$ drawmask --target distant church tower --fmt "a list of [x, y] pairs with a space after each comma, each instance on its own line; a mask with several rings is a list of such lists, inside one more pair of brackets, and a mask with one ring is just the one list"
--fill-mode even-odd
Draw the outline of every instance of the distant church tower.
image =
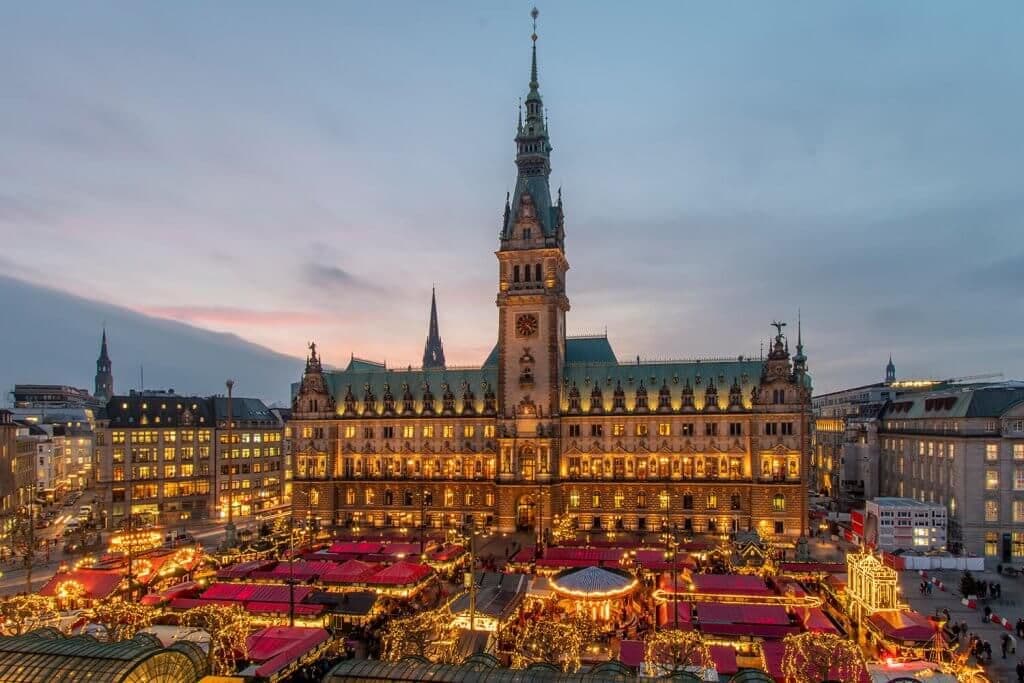
[[891, 355], [890, 355], [888, 363], [886, 366], [885, 375], [885, 384], [893, 384], [896, 380], [896, 372], [894, 364]]
[[113, 386], [112, 365], [108, 352], [106, 332], [104, 326], [102, 337], [100, 353], [96, 363], [95, 387], [94, 394], [95, 397], [107, 401], [111, 399], [114, 393]]
[[436, 295], [436, 291], [432, 288], [432, 296], [430, 318], [428, 336], [426, 341], [422, 364], [423, 369], [444, 369], [446, 365], [442, 341], [439, 332], [439, 328], [437, 314]]

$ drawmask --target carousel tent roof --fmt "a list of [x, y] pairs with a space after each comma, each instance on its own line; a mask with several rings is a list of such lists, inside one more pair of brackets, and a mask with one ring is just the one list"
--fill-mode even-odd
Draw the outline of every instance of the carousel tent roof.
[[636, 578], [626, 572], [618, 570], [591, 566], [563, 571], [551, 580], [551, 585], [555, 592], [583, 596], [607, 597], [625, 594], [633, 590], [637, 584]]

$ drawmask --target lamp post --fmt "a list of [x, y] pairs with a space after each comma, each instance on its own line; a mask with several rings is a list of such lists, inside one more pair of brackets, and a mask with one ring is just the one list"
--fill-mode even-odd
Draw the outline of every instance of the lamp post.
[[420, 491], [420, 552], [421, 560], [425, 552], [425, 539], [426, 521], [425, 517], [426, 497], [429, 493], [425, 488]]
[[670, 532], [666, 534], [666, 550], [664, 554], [665, 560], [670, 563], [670, 569], [672, 577], [673, 595], [672, 599], [674, 628], [678, 631], [679, 625], [678, 604], [677, 567], [678, 545], [678, 524], [673, 524]]
[[228, 479], [228, 521], [225, 528], [225, 544], [229, 549], [237, 544], [236, 529], [233, 520], [233, 466], [232, 462], [233, 448], [233, 433], [232, 396], [234, 380], [228, 378], [226, 382], [227, 394], [227, 457], [228, 463], [227, 467]]
[[469, 564], [469, 570], [464, 577], [464, 581], [467, 585], [469, 591], [470, 601], [470, 632], [475, 631], [476, 594], [474, 538], [476, 533], [475, 524], [472, 522], [464, 525], [464, 530], [468, 536], [468, 542], [470, 559]]

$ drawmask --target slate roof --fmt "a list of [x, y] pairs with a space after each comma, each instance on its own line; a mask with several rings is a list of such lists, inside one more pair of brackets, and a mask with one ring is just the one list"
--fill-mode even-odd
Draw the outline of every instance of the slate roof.
[[939, 390], [909, 394], [902, 394], [886, 406], [881, 419], [960, 418], [999, 417], [1015, 405], [1024, 402], [1024, 384], [1012, 382], [997, 384], [954, 386]]
[[184, 426], [188, 421], [185, 416], [190, 416], [191, 422], [188, 426], [198, 427], [205, 426], [214, 426], [213, 410], [210, 399], [196, 396], [184, 396], [173, 394], [140, 394], [113, 396], [106, 406], [105, 414], [112, 428], [132, 428], [142, 426]]
[[[231, 405], [233, 421], [250, 423], [256, 423], [269, 426], [278, 426], [277, 417], [272, 413], [270, 408], [260, 399], [240, 397], [232, 397]], [[227, 420], [227, 396], [216, 396], [211, 400], [216, 418]]]

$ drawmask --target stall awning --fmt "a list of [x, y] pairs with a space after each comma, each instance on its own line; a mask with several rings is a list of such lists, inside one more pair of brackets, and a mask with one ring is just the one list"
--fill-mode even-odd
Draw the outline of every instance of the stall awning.
[[432, 570], [429, 565], [400, 561], [381, 570], [367, 579], [367, 583], [377, 585], [392, 585], [396, 586], [414, 584], [424, 579], [431, 574]]
[[935, 630], [928, 618], [914, 610], [877, 612], [869, 617], [868, 621], [879, 633], [890, 639], [907, 642], [911, 641], [921, 643], [929, 641], [934, 635]]
[[756, 576], [741, 575], [696, 574], [692, 578], [694, 592], [730, 595], [769, 595], [773, 594], [762, 579]]

